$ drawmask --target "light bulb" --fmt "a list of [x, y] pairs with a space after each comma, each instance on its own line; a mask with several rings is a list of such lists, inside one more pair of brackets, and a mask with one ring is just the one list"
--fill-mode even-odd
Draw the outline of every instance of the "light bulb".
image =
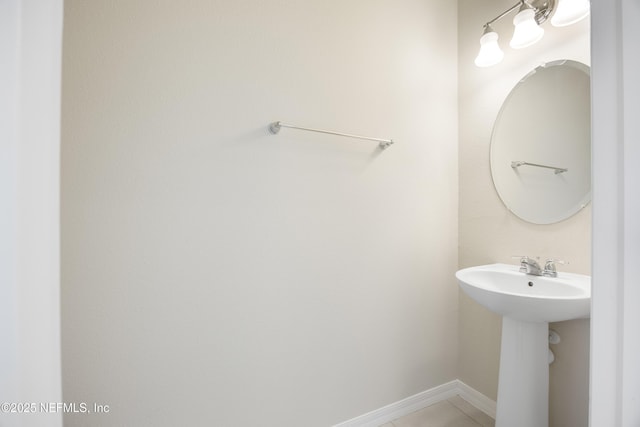
[[513, 22], [515, 26], [513, 37], [510, 42], [510, 46], [515, 49], [519, 49], [527, 47], [539, 41], [544, 36], [544, 30], [537, 23], [535, 19], [535, 13], [533, 9], [529, 8], [525, 8], [520, 10], [518, 14], [514, 17]]
[[560, 0], [556, 11], [551, 19], [551, 23], [553, 26], [560, 27], [571, 25], [581, 20], [590, 14], [590, 5], [589, 0]]
[[497, 42], [498, 40], [498, 34], [490, 29], [482, 35], [480, 42], [480, 50], [474, 62], [477, 67], [488, 67], [497, 64], [503, 59], [504, 55]]

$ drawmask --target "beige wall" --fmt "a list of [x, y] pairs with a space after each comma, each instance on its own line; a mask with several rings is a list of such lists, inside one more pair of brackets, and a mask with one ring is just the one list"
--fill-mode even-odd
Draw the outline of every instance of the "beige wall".
[[[62, 164], [62, 341], [64, 401], [110, 404], [110, 415], [65, 415], [65, 426], [141, 426], [210, 425], [233, 426], [328, 426], [457, 378], [457, 286], [453, 277], [457, 264], [457, 4], [448, 0], [363, 1], [207, 0], [169, 1], [141, 0], [66, 1], [64, 23]], [[397, 144], [379, 154], [374, 143], [287, 130], [274, 137], [265, 129], [274, 120], [396, 139]]]
[[[500, 36], [500, 42], [505, 54], [504, 62], [485, 70], [475, 67], [473, 61], [477, 53], [483, 24], [511, 6], [513, 1], [497, 0], [480, 2], [473, 0], [459, 0], [459, 127], [460, 131], [459, 162], [460, 172], [459, 261], [461, 267], [499, 262], [512, 263], [511, 255], [523, 255], [558, 258], [569, 261], [561, 270], [586, 274], [590, 274], [590, 235], [591, 213], [590, 206], [571, 218], [553, 225], [536, 225], [525, 222], [511, 214], [500, 201], [491, 180], [489, 160], [489, 144], [493, 123], [503, 101], [513, 86], [529, 71], [544, 62], [559, 59], [571, 59], [590, 64], [588, 19], [568, 28], [554, 28], [547, 22], [544, 26], [546, 33], [542, 42], [521, 51], [510, 50], [508, 43], [512, 33], [511, 15], [494, 25]], [[578, 320], [550, 325], [562, 335], [562, 343], [552, 346], [557, 360], [550, 368], [550, 426], [555, 427], [583, 427], [587, 425], [588, 402], [589, 320]], [[501, 324], [500, 319], [460, 293], [459, 379], [495, 399], [497, 390]], [[544, 112], [531, 111], [531, 117], [544, 123]]]

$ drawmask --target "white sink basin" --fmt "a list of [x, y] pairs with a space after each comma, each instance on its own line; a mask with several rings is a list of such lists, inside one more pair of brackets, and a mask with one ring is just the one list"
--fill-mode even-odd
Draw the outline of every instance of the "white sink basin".
[[527, 275], [518, 271], [520, 266], [503, 264], [493, 264], [459, 270], [456, 275], [460, 285], [466, 294], [485, 307], [498, 314], [517, 320], [529, 322], [551, 322], [590, 317], [591, 284], [590, 276], [559, 272], [557, 278]]

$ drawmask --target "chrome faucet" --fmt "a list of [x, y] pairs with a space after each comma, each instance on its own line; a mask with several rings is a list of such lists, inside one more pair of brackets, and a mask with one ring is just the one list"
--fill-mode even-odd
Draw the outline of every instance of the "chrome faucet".
[[555, 259], [550, 258], [546, 260], [543, 270], [540, 266], [536, 259], [531, 258], [527, 256], [515, 256], [513, 258], [520, 258], [520, 267], [519, 271], [526, 274], [530, 275], [552, 277], [557, 277], [556, 263], [563, 264], [567, 264], [567, 262]]

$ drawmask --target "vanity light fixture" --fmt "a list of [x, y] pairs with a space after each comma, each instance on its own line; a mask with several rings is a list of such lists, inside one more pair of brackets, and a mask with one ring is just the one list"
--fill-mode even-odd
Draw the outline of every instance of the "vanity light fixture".
[[480, 40], [480, 50], [475, 60], [475, 64], [479, 67], [487, 67], [497, 64], [503, 59], [504, 55], [498, 44], [498, 34], [490, 25], [517, 9], [518, 11], [513, 20], [514, 32], [509, 44], [512, 49], [521, 49], [532, 45], [541, 39], [544, 34], [544, 29], [540, 25], [546, 21], [553, 12], [554, 14], [551, 20], [552, 25], [558, 27], [570, 25], [579, 21], [588, 16], [590, 5], [589, 0], [520, 0], [518, 3], [485, 24], [483, 34]]
[[536, 20], [535, 10], [523, 2], [518, 12], [514, 18], [513, 23], [515, 27], [513, 36], [509, 44], [511, 48], [518, 49], [524, 48], [532, 45], [539, 41], [544, 36], [544, 29], [539, 26]]
[[488, 67], [498, 63], [504, 58], [504, 53], [500, 48], [498, 44], [498, 35], [488, 23], [485, 27], [484, 32], [480, 40], [480, 46], [481, 44], [480, 52], [476, 58], [475, 61], [476, 66], [481, 67]]

